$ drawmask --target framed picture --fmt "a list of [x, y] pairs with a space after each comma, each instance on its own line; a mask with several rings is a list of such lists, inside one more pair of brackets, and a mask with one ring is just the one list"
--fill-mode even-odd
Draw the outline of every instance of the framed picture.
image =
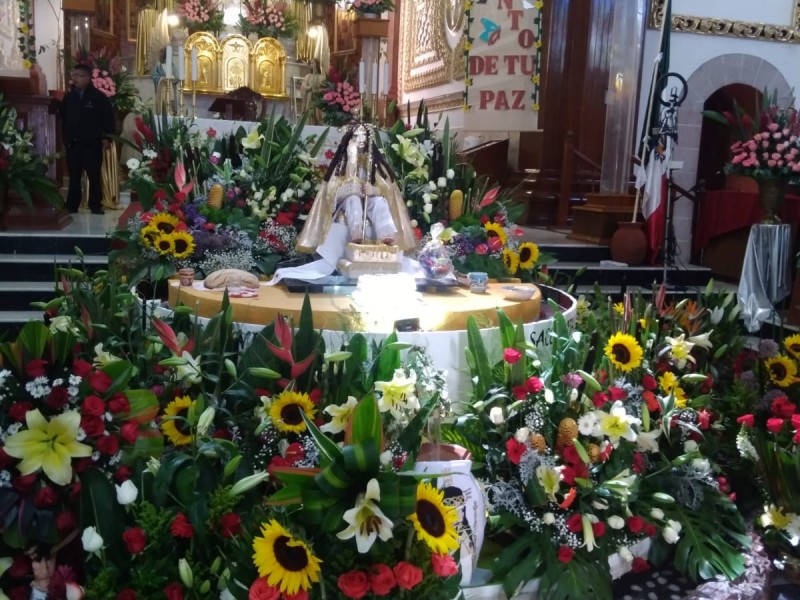
[[93, 27], [96, 31], [112, 35], [114, 34], [113, 27], [113, 0], [97, 0], [95, 6], [94, 23]]
[[[702, 3], [686, 0], [675, 0], [672, 7], [671, 24], [672, 31], [719, 36], [729, 36], [741, 38], [794, 43], [800, 42], [800, 29], [796, 28], [800, 20], [800, 0], [774, 0], [768, 3], [754, 3], [747, 0], [730, 0], [725, 8], [726, 16], [714, 16], [703, 14]], [[661, 29], [666, 9], [666, 0], [652, 0], [650, 7], [650, 28]]]
[[139, 14], [144, 8], [147, 8], [147, 4], [146, 0], [126, 0], [126, 30], [127, 40], [130, 42], [137, 42], [137, 30]]
[[355, 12], [336, 7], [335, 12], [334, 42], [333, 47], [333, 54], [338, 55], [353, 53], [356, 49], [355, 28]]

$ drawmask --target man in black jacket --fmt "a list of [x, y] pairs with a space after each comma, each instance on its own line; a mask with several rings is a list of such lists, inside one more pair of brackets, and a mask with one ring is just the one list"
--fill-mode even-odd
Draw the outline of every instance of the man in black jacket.
[[77, 212], [82, 198], [81, 179], [85, 170], [89, 185], [89, 204], [92, 214], [104, 214], [102, 207], [101, 171], [103, 152], [110, 144], [108, 136], [114, 134], [115, 128], [113, 108], [108, 97], [93, 86], [91, 80], [92, 68], [84, 63], [74, 67], [71, 73], [72, 88], [65, 96], [61, 107], [63, 134], [66, 150], [69, 184], [66, 204], [71, 213]]

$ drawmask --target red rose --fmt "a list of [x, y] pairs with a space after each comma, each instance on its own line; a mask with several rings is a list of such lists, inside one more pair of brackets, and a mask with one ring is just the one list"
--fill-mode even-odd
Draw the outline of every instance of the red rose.
[[515, 464], [519, 464], [522, 456], [527, 450], [526, 444], [519, 442], [513, 438], [509, 438], [506, 443], [506, 448], [509, 461]]
[[542, 382], [537, 376], [532, 376], [526, 380], [525, 385], [530, 393], [535, 394], [540, 392], [544, 388], [544, 384]]
[[12, 479], [12, 486], [21, 494], [26, 494], [31, 491], [37, 479], [36, 472], [25, 476], [19, 475]]
[[699, 389], [701, 393], [705, 394], [709, 393], [712, 389], [714, 385], [714, 381], [713, 377], [709, 374], [707, 376], [705, 381], [701, 384]]
[[105, 404], [102, 399], [94, 395], [90, 395], [85, 398], [81, 408], [83, 414], [86, 415], [100, 417], [105, 413]]
[[92, 370], [92, 364], [84, 360], [74, 360], [72, 367], [72, 373], [82, 378], [86, 378]]
[[318, 404], [322, 396], [322, 392], [320, 388], [315, 388], [309, 392], [308, 397], [311, 402], [315, 404]]
[[451, 555], [443, 554], [433, 553], [431, 557], [431, 564], [434, 574], [440, 577], [450, 577], [458, 574], [458, 567]]
[[514, 396], [517, 400], [525, 400], [527, 397], [529, 392], [526, 386], [522, 385], [522, 386], [512, 386], [512, 392]]
[[283, 598], [286, 600], [308, 600], [308, 591], [300, 589], [294, 594], [288, 594], [284, 593]]
[[392, 589], [396, 586], [396, 581], [395, 576], [391, 568], [384, 564], [372, 564], [369, 575], [370, 587], [374, 595], [379, 596], [384, 596], [389, 594]]
[[632, 461], [632, 469], [635, 473], [640, 474], [644, 473], [646, 468], [645, 460], [643, 454], [638, 452], [633, 454]]
[[10, 406], [8, 410], [8, 414], [13, 420], [17, 422], [21, 422], [25, 421], [25, 417], [27, 412], [33, 409], [32, 403], [26, 402], [21, 401], [19, 402], [15, 402]]
[[97, 440], [96, 445], [97, 449], [103, 454], [110, 456], [115, 455], [119, 450], [119, 439], [114, 435], [106, 435], [101, 437]]
[[77, 526], [77, 521], [75, 515], [69, 511], [63, 511], [56, 516], [56, 526], [58, 531], [63, 533], [74, 530]]
[[791, 415], [791, 424], [794, 429], [800, 429], [800, 414], [793, 414], [795, 415]]
[[366, 572], [356, 570], [352, 570], [339, 576], [337, 583], [338, 587], [345, 596], [352, 599], [357, 600], [363, 597], [369, 590], [369, 582]]
[[654, 537], [657, 533], [657, 529], [655, 525], [651, 523], [645, 523], [644, 528], [644, 532], [647, 537]]
[[132, 478], [132, 472], [131, 468], [126, 465], [122, 465], [115, 471], [114, 476], [115, 480], [120, 484]]
[[15, 463], [16, 459], [7, 455], [3, 448], [0, 446], [0, 470], [5, 470], [10, 466]]
[[129, 528], [124, 531], [122, 536], [127, 548], [128, 552], [135, 555], [143, 551], [147, 542], [147, 537], [144, 531], [139, 527], [132, 527], [134, 528]]
[[608, 390], [611, 401], [624, 400], [627, 396], [626, 392], [620, 388], [612, 386]]
[[512, 365], [518, 362], [522, 356], [521, 352], [513, 348], [505, 348], [503, 353], [503, 357], [504, 361]]
[[599, 521], [592, 524], [593, 533], [595, 537], [604, 537], [606, 530], [606, 525], [603, 521]]
[[645, 390], [649, 390], [651, 391], [656, 389], [658, 385], [656, 379], [652, 376], [646, 373], [642, 378], [642, 384]]
[[61, 410], [67, 403], [69, 399], [68, 390], [62, 387], [54, 387], [51, 391], [47, 398], [45, 400], [46, 405], [54, 410]]
[[566, 462], [570, 464], [576, 464], [582, 462], [582, 461], [574, 445], [570, 444], [570, 445], [564, 447], [562, 451], [562, 459]]
[[558, 548], [557, 554], [557, 559], [561, 562], [565, 563], [569, 563], [573, 558], [574, 554], [574, 550], [568, 546], [563, 545]]
[[628, 528], [632, 533], [636, 534], [640, 533], [643, 529], [645, 524], [644, 520], [638, 516], [632, 516], [627, 519], [627, 524]]
[[602, 392], [595, 392], [592, 398], [592, 401], [595, 407], [600, 408], [604, 407], [609, 401], [609, 396]]
[[635, 557], [632, 562], [631, 567], [631, 571], [634, 573], [639, 573], [647, 571], [651, 568], [647, 560], [641, 557]]
[[766, 426], [769, 431], [774, 434], [779, 434], [782, 428], [783, 428], [784, 420], [780, 418], [769, 418], [767, 421]]
[[423, 575], [422, 570], [410, 563], [401, 560], [393, 569], [398, 586], [403, 589], [410, 590], [422, 581]]
[[260, 577], [253, 582], [249, 590], [248, 599], [251, 600], [280, 600], [281, 593], [279, 588], [268, 584], [266, 577]]
[[26, 554], [15, 554], [8, 572], [9, 576], [14, 579], [22, 578], [31, 573], [31, 560]]
[[194, 533], [194, 528], [184, 514], [179, 512], [172, 521], [170, 529], [171, 533], [174, 537], [191, 538]]
[[701, 430], [705, 431], [710, 427], [710, 423], [713, 416], [711, 412], [704, 409], [698, 413], [698, 425]]
[[92, 416], [82, 416], [80, 426], [84, 431], [88, 437], [95, 438], [103, 434], [105, 430], [105, 424], [100, 418]]
[[49, 363], [42, 359], [33, 359], [25, 364], [25, 372], [28, 377], [33, 378], [45, 376], [46, 372], [45, 366]]
[[737, 422], [747, 427], [754, 427], [754, 416], [751, 414], [747, 414], [741, 416], [737, 418]]
[[85, 457], [74, 460], [73, 465], [73, 469], [75, 473], [79, 474], [83, 472], [92, 465], [92, 461], [91, 457]]
[[799, 430], [797, 431], [796, 431], [793, 437], [793, 442], [796, 444], [800, 444], [800, 430]]
[[241, 530], [241, 520], [238, 514], [230, 512], [223, 515], [220, 519], [220, 531], [223, 537], [230, 538], [239, 534]]
[[566, 524], [567, 529], [571, 532], [577, 533], [582, 531], [582, 519], [581, 515], [576, 513], [572, 515], [567, 519]]
[[105, 373], [101, 371], [95, 371], [88, 376], [89, 384], [92, 389], [102, 394], [108, 391], [114, 381]]
[[108, 401], [108, 408], [113, 414], [121, 416], [127, 416], [130, 411], [130, 405], [126, 396], [121, 393], [117, 393]]
[[120, 430], [120, 434], [122, 438], [126, 443], [130, 444], [134, 444], [138, 438], [139, 432], [139, 424], [133, 421], [129, 421], [122, 424]]
[[54, 489], [49, 486], [43, 486], [36, 491], [34, 495], [34, 505], [38, 508], [45, 508], [51, 506], [57, 502], [58, 496]]
[[183, 600], [182, 585], [176, 582], [172, 582], [165, 587], [163, 591], [165, 596], [168, 600]]
[[209, 127], [206, 133], [206, 135], [210, 138], [215, 138], [217, 134], [216, 130], [211, 127]]
[[137, 595], [135, 591], [129, 588], [127, 588], [120, 591], [116, 596], [116, 600], [137, 600]]

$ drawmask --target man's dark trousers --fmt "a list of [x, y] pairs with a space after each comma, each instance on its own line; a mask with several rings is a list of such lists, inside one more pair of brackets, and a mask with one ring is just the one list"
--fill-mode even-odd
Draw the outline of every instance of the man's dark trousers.
[[77, 211], [81, 202], [81, 179], [85, 170], [87, 176], [89, 188], [89, 208], [94, 211], [101, 209], [102, 200], [101, 177], [101, 172], [103, 153], [102, 142], [79, 142], [75, 141], [67, 149], [67, 164], [69, 183], [67, 198], [67, 208], [72, 211]]

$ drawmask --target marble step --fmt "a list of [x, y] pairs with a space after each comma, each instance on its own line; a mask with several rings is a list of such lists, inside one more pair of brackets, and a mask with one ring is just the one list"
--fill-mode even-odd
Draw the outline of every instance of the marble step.
[[77, 254], [46, 254], [12, 253], [10, 254], [0, 254], [0, 283], [11, 282], [53, 282], [57, 280], [56, 267], [74, 267], [79, 268], [82, 263], [90, 272], [108, 267], [108, 254], [90, 255], [84, 255], [83, 260]]

